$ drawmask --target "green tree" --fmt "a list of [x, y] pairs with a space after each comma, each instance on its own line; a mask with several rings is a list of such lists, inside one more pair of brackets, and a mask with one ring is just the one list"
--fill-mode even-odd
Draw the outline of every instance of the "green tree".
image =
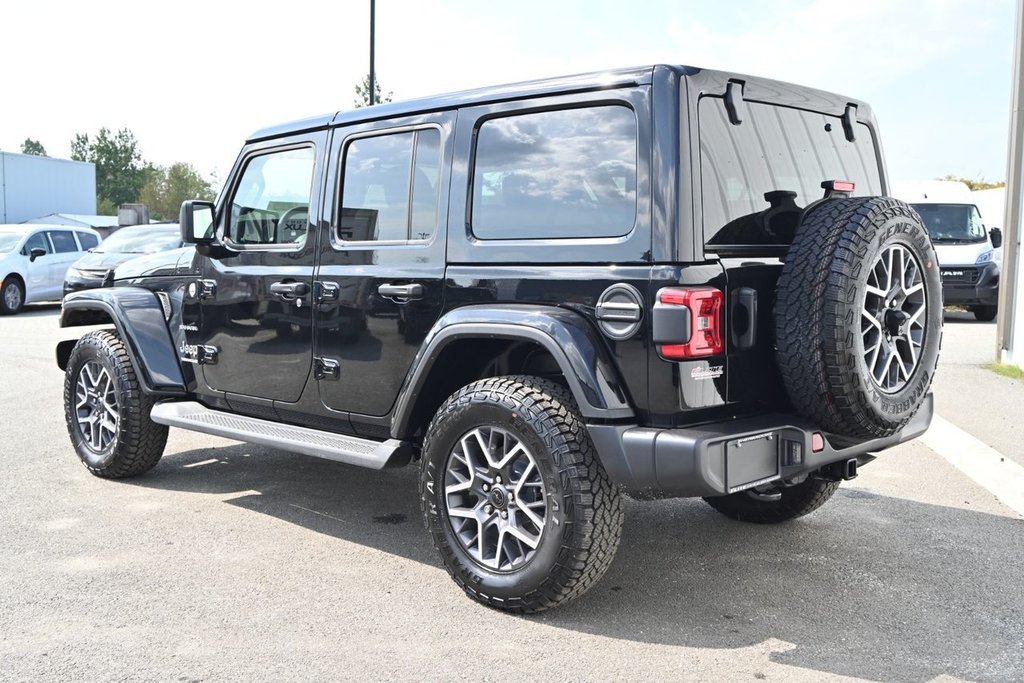
[[28, 155], [43, 156], [43, 157], [47, 156], [44, 146], [40, 142], [27, 137], [21, 146], [21, 153]]
[[130, 129], [125, 128], [113, 133], [103, 126], [92, 140], [87, 134], [77, 133], [71, 143], [71, 157], [75, 160], [93, 162], [96, 166], [97, 201], [100, 206], [107, 208], [137, 201], [145, 179], [145, 169], [137, 141]]
[[[355, 96], [354, 103], [356, 108], [366, 107], [370, 105], [369, 98], [370, 89], [369, 82], [369, 75], [366, 75], [361, 82], [355, 85]], [[379, 80], [375, 80], [374, 86], [374, 103], [377, 104], [391, 102], [393, 97], [393, 91], [389, 91], [387, 95], [383, 95]]]
[[966, 184], [971, 191], [1000, 188], [1005, 187], [1005, 181], [989, 182], [980, 176], [976, 179], [971, 179], [963, 178], [948, 174], [938, 180], [960, 182]]
[[145, 181], [139, 196], [139, 201], [148, 205], [151, 217], [158, 220], [175, 220], [178, 216], [181, 203], [188, 199], [196, 199], [213, 200], [216, 193], [212, 182], [202, 177], [192, 165], [178, 161], [167, 168], [150, 164], [144, 168]]

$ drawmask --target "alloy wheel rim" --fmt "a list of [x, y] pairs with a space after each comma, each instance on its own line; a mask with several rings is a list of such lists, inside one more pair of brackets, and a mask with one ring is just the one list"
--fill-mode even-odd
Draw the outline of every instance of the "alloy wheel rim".
[[20, 304], [20, 299], [21, 297], [20, 292], [16, 284], [12, 282], [5, 287], [4, 292], [4, 299], [6, 304], [9, 309], [16, 309]]
[[920, 363], [926, 333], [925, 326], [927, 315], [926, 290], [921, 265], [915, 255], [903, 245], [892, 245], [882, 252], [868, 274], [866, 291], [862, 309], [861, 324], [865, 363], [873, 383], [886, 393], [897, 393], [907, 385]]
[[116, 389], [111, 376], [105, 367], [97, 361], [91, 361], [82, 366], [76, 384], [76, 402], [75, 407], [77, 424], [87, 446], [93, 451], [98, 453], [107, 449], [116, 437], [119, 420], [119, 416]]
[[519, 570], [533, 558], [543, 538], [548, 512], [544, 482], [534, 457], [521, 441], [508, 431], [497, 427], [477, 427], [464, 434], [458, 441], [448, 457], [444, 472], [445, 502], [451, 528], [462, 547], [476, 563], [492, 571], [505, 572]]

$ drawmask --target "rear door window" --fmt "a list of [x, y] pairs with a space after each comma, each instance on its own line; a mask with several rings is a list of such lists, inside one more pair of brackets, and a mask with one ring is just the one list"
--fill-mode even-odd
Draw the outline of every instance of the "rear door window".
[[472, 228], [475, 236], [482, 239], [621, 237], [632, 230], [637, 216], [637, 123], [633, 109], [619, 105], [602, 105], [580, 108], [534, 112], [485, 120], [478, 129], [473, 174]]
[[52, 243], [56, 253], [67, 253], [79, 251], [79, 248], [71, 231], [50, 231], [48, 234]]
[[343, 166], [342, 202], [336, 237], [342, 242], [416, 242], [429, 240], [437, 228], [440, 179], [440, 131], [434, 127], [417, 130], [356, 138], [346, 145]]
[[847, 140], [840, 117], [755, 102], [746, 102], [747, 115], [740, 125], [730, 123], [723, 98], [705, 96], [699, 101], [698, 112], [704, 239], [711, 245], [789, 244], [802, 208], [823, 196], [822, 182], [828, 180], [848, 180], [856, 183], [855, 195], [868, 196], [881, 194], [880, 172], [871, 130], [865, 124], [855, 123], [855, 141]]

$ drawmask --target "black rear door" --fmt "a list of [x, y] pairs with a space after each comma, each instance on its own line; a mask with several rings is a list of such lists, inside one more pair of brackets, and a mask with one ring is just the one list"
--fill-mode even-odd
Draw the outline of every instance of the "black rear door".
[[392, 409], [402, 382], [422, 341], [442, 311], [445, 268], [445, 236], [449, 174], [442, 171], [450, 166], [454, 112], [339, 128], [334, 131], [323, 220], [326, 232], [322, 235], [316, 279], [318, 292], [316, 354], [321, 367], [319, 389], [322, 404], [330, 410], [349, 412], [356, 429], [372, 434], [384, 433], [385, 417]]

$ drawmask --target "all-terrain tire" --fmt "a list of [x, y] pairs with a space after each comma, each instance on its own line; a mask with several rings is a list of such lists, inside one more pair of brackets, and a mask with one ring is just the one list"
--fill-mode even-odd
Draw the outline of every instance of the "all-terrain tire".
[[[556, 383], [530, 376], [507, 376], [482, 379], [459, 390], [440, 407], [428, 428], [421, 463], [420, 493], [425, 522], [434, 544], [453, 579], [472, 598], [488, 606], [515, 613], [536, 613], [579, 597], [603, 576], [613, 559], [621, 535], [623, 508], [620, 493], [605, 473], [570, 394]], [[445, 487], [458, 480], [448, 468], [458, 449], [469, 449], [464, 440], [480, 429], [496, 431], [518, 441], [533, 459], [543, 487], [546, 517], [533, 555], [503, 569], [486, 566], [469, 552], [475, 543], [468, 543], [457, 533], [448, 510], [452, 502]], [[484, 524], [477, 523], [478, 537], [483, 535]]]
[[703, 498], [712, 508], [734, 520], [765, 524], [773, 524], [791, 520], [810, 513], [823, 505], [835, 492], [839, 486], [839, 482], [808, 477], [805, 481], [793, 486], [783, 487], [762, 494], [753, 490], [717, 497]]
[[976, 319], [977, 320], [983, 322], [990, 322], [996, 319], [997, 313], [997, 305], [979, 305], [972, 307], [972, 311]]
[[25, 287], [18, 277], [14, 276], [8, 276], [0, 285], [0, 314], [7, 315], [12, 315], [18, 313], [24, 305], [25, 297]]
[[[69, 357], [64, 384], [64, 400], [67, 428], [76, 453], [90, 472], [99, 477], [115, 479], [137, 476], [153, 468], [162, 457], [169, 429], [150, 420], [154, 399], [143, 392], [124, 343], [113, 331], [100, 330], [84, 335], [74, 347]], [[90, 419], [92, 413], [102, 417], [83, 426], [82, 421]], [[114, 417], [104, 413], [104, 406], [113, 406]], [[97, 421], [103, 423], [98, 430], [93, 427]]]
[[[858, 438], [886, 437], [900, 430], [916, 414], [930, 387], [938, 359], [942, 327], [941, 285], [934, 250], [920, 216], [905, 203], [888, 197], [830, 199], [813, 207], [804, 217], [788, 253], [778, 285], [775, 313], [776, 359], [793, 407], [828, 431]], [[926, 308], [911, 324], [904, 317], [895, 320], [902, 336], [909, 325], [920, 326], [920, 347], [903, 353], [913, 353], [916, 362], [911, 369], [893, 364], [882, 367], [883, 383], [872, 377], [880, 359], [868, 347], [868, 325], [878, 324], [879, 347], [890, 328], [862, 314], [869, 307], [885, 302], [887, 297], [870, 293], [869, 278], [878, 277], [876, 267], [894, 250], [916, 261], [914, 277], [924, 287], [912, 296], [920, 298]], [[898, 381], [889, 387], [882, 386], [891, 379], [894, 372]], [[906, 294], [890, 294], [896, 302]]]

